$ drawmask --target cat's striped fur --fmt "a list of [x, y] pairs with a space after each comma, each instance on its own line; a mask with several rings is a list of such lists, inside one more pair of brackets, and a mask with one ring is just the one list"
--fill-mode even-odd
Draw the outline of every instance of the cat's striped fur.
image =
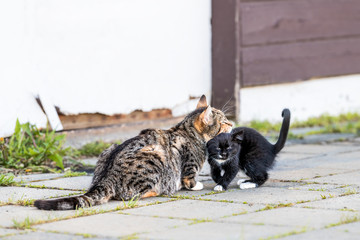
[[206, 142], [221, 132], [227, 132], [231, 130], [231, 125], [222, 112], [207, 105], [205, 96], [202, 96], [195, 111], [186, 116], [181, 122], [169, 130], [149, 129], [141, 131], [139, 135], [126, 141], [120, 145], [114, 144], [100, 155], [94, 174], [91, 186], [85, 195], [58, 199], [44, 200], [37, 200], [34, 204], [38, 209], [53, 210], [67, 210], [92, 206], [104, 203], [111, 199], [128, 200], [135, 196], [143, 198], [162, 194], [171, 195], [183, 187], [190, 189], [194, 188], [196, 184], [195, 177], [201, 169], [206, 157]]

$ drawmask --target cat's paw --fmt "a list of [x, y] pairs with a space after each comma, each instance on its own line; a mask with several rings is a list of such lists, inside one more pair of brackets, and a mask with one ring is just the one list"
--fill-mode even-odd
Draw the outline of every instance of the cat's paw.
[[256, 188], [257, 186], [257, 184], [256, 183], [248, 182], [244, 182], [246, 183], [241, 183], [239, 187], [241, 188], [239, 189], [247, 189]]
[[214, 191], [224, 191], [224, 189], [221, 185], [217, 185], [214, 187]]
[[203, 188], [203, 184], [200, 182], [196, 182], [196, 185], [192, 188], [191, 189], [191, 190], [196, 191], [202, 190]]
[[239, 185], [239, 186], [248, 179], [240, 179], [237, 181], [237, 185]]

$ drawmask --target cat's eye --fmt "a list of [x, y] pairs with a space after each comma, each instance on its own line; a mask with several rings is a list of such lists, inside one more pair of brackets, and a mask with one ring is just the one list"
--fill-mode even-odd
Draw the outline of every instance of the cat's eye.
[[220, 148], [216, 148], [217, 152], [218, 151], [222, 150]]

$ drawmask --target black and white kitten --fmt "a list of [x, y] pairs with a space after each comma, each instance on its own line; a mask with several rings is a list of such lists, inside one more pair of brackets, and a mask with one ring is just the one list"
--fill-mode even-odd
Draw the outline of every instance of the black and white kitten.
[[251, 179], [247, 180], [242, 179], [238, 181], [238, 184], [241, 189], [254, 188], [260, 186], [268, 179], [268, 175], [267, 171], [273, 167], [276, 155], [279, 153], [284, 146], [286, 141], [290, 123], [290, 113], [289, 109], [285, 109], [282, 111], [283, 121], [278, 140], [274, 145], [270, 143], [259, 133], [254, 129], [243, 127], [234, 128], [231, 133], [221, 133], [207, 143], [208, 157], [208, 161], [211, 167], [211, 175], [213, 179], [218, 185], [213, 190], [220, 191], [226, 190], [228, 186], [240, 170], [244, 171], [245, 173]]

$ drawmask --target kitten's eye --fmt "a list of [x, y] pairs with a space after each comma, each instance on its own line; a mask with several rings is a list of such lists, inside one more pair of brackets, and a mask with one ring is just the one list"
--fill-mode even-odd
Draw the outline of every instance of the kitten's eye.
[[218, 151], [222, 150], [220, 148], [216, 148], [217, 152]]

